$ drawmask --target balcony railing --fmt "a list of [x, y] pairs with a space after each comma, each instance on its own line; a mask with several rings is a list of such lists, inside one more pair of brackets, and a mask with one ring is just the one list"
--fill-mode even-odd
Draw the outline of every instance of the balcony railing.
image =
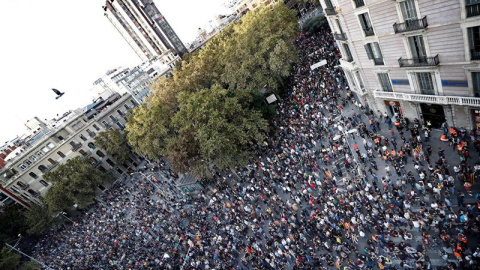
[[371, 36], [375, 35], [374, 32], [373, 28], [369, 27], [371, 28], [364, 28], [363, 30], [365, 34], [365, 36]]
[[466, 12], [467, 17], [472, 17], [480, 15], [480, 3], [475, 3], [477, 4], [473, 4], [467, 5], [465, 6]]
[[51, 163], [48, 167], [47, 165], [47, 172], [51, 171], [53, 169], [57, 166], [58, 166], [59, 163], [57, 162], [53, 162], [55, 163]]
[[72, 144], [72, 146], [71, 150], [74, 151], [75, 151], [82, 147], [82, 144], [80, 143], [75, 143], [77, 144]]
[[384, 65], [384, 63], [383, 58], [373, 58], [374, 64], [377, 65]]
[[480, 60], [480, 52], [478, 52], [472, 49], [471, 51], [470, 49], [471, 56], [471, 60]]
[[87, 157], [91, 155], [91, 151], [85, 151], [82, 155], [83, 157]]
[[357, 8], [361, 7], [365, 5], [363, 0], [354, 0], [354, 1], [356, 8]]
[[347, 37], [345, 33], [334, 33], [334, 36], [336, 40], [345, 41], [347, 40]]
[[480, 106], [480, 98], [470, 97], [448, 96], [423, 95], [421, 94], [411, 94], [392, 92], [374, 91], [374, 97], [376, 98], [393, 99], [432, 104], [451, 105], [474, 106]]
[[328, 15], [336, 15], [337, 13], [335, 8], [333, 7], [328, 7], [330, 8], [325, 8], [325, 13]]
[[422, 29], [424, 29], [428, 27], [427, 17], [425, 15], [423, 18], [414, 20], [408, 20], [402, 23], [395, 23], [393, 26], [395, 34], [396, 33], [400, 33], [417, 30]]
[[398, 58], [399, 66], [402, 67], [416, 67], [433, 66], [437, 66], [439, 63], [439, 58], [437, 54], [436, 56], [432, 57], [420, 57], [409, 59]]

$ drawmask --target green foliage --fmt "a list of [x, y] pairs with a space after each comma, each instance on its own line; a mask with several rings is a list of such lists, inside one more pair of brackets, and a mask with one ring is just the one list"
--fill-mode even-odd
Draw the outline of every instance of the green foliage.
[[36, 262], [34, 261], [29, 261], [27, 262], [22, 264], [22, 267], [21, 265], [20, 270], [41, 270], [42, 268], [42, 266]]
[[17, 238], [18, 234], [21, 234], [25, 232], [26, 228], [25, 222], [25, 218], [23, 212], [24, 209], [18, 205], [12, 204], [13, 205], [8, 205], [4, 207], [2, 212], [0, 215], [0, 234], [5, 241]]
[[12, 251], [7, 247], [3, 247], [1, 251], [0, 252], [0, 269], [5, 270], [16, 270], [20, 262], [21, 256], [14, 251]]
[[58, 213], [59, 211], [72, 209], [74, 204], [77, 204], [80, 209], [82, 209], [93, 203], [97, 186], [108, 178], [107, 174], [103, 173], [97, 169], [91, 166], [87, 160], [79, 157], [69, 160], [66, 164], [62, 164], [55, 169], [57, 170], [51, 171], [44, 175], [44, 180], [54, 184], [48, 191], [45, 197], [45, 201], [48, 205], [49, 211], [52, 213]]
[[124, 163], [128, 160], [131, 153], [130, 149], [128, 145], [127, 137], [126, 133], [123, 133], [119, 130], [110, 130], [106, 131], [101, 131], [95, 138], [95, 144], [101, 148], [105, 149], [107, 153], [111, 155], [113, 159], [119, 163]]
[[26, 222], [28, 226], [27, 233], [33, 235], [41, 235], [49, 229], [52, 224], [53, 220], [52, 216], [48, 208], [48, 205], [44, 204], [34, 204], [29, 210], [25, 212]]
[[297, 53], [293, 43], [299, 31], [295, 12], [289, 9], [282, 3], [278, 3], [272, 8], [260, 8], [246, 14], [240, 22], [230, 25], [206, 44], [204, 48], [186, 56], [175, 68], [173, 78], [161, 78], [152, 85], [153, 92], [147, 100], [146, 104], [136, 108], [129, 118], [126, 128], [128, 142], [136, 152], [146, 155], [149, 159], [158, 159], [160, 155], [167, 156], [174, 168], [182, 172], [190, 171], [200, 177], [209, 176], [209, 166], [216, 166], [221, 169], [243, 163], [250, 155], [255, 143], [263, 139], [262, 132], [267, 131], [267, 123], [262, 117], [268, 118], [273, 115], [274, 106], [267, 106], [264, 102], [264, 97], [259, 90], [264, 89], [269, 93], [279, 93], [283, 88], [284, 82], [290, 75], [292, 66], [297, 60]]
[[313, 17], [306, 20], [302, 26], [302, 31], [305, 31], [311, 33], [311, 34], [319, 32], [322, 27], [328, 26], [328, 23], [325, 17], [326, 16], [320, 15]]
[[[179, 131], [180, 136], [170, 140], [170, 148], [184, 148], [179, 155], [177, 151], [171, 151], [176, 154], [171, 156], [174, 164], [181, 164], [180, 169], [192, 167], [198, 176], [209, 177], [208, 166], [213, 165], [223, 170], [230, 166], [244, 165], [251, 154], [251, 147], [249, 143], [263, 141], [263, 134], [267, 129], [267, 123], [258, 111], [247, 109], [242, 107], [238, 98], [234, 96], [230, 96], [227, 90], [223, 89], [219, 86], [215, 86], [211, 89], [206, 89], [191, 95], [183, 94], [179, 97], [181, 104], [179, 112], [173, 118], [174, 127]], [[191, 146], [185, 148], [186, 144]]]

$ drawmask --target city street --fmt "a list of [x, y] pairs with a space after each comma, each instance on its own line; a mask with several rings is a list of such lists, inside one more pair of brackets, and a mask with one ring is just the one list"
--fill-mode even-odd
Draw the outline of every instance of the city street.
[[[426, 139], [421, 125], [415, 128], [414, 119], [409, 119], [409, 131], [401, 123], [399, 128], [381, 114], [374, 114], [362, 106], [346, 88], [343, 73], [334, 67], [338, 64], [339, 53], [329, 30], [325, 29], [315, 36], [301, 35], [296, 42], [302, 58], [294, 70], [288, 96], [278, 106], [274, 123], [276, 136], [267, 138], [265, 146], [247, 167], [217, 175], [217, 185], [206, 187], [203, 192], [186, 196], [176, 191], [168, 174], [163, 171], [133, 173], [128, 179], [118, 182], [103, 195], [102, 205], [96, 205], [76, 225], [44, 237], [35, 248], [34, 256], [54, 269], [436, 269], [473, 269], [479, 264], [480, 252], [477, 248], [479, 219], [475, 196], [479, 189], [478, 178], [469, 192], [463, 186], [462, 168], [456, 173], [453, 166], [460, 166], [460, 154], [449, 143], [440, 141], [442, 130], [432, 130]], [[463, 168], [465, 172], [478, 161], [478, 154], [470, 142], [468, 158]], [[309, 67], [324, 58], [328, 64], [312, 72]], [[412, 135], [418, 129], [420, 137]]]

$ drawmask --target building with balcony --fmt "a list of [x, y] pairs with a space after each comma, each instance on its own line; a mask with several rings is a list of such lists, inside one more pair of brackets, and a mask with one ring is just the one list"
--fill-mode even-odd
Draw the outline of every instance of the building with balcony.
[[350, 88], [354, 93], [356, 98], [376, 112], [386, 113], [392, 116], [399, 115], [410, 119], [419, 118], [431, 122], [434, 127], [439, 127], [445, 120], [449, 125], [471, 129], [480, 128], [480, 0], [320, 0], [342, 56], [340, 63]]
[[126, 112], [139, 105], [129, 93], [122, 96], [116, 93], [104, 100], [100, 100], [83, 108], [71, 112], [68, 119], [48, 128], [42, 137], [31, 143], [25, 143], [17, 147], [18, 153], [12, 151], [6, 156], [7, 162], [4, 168], [0, 169], [0, 206], [16, 202], [26, 207], [39, 202], [40, 197], [44, 196], [51, 184], [43, 179], [43, 175], [55, 169], [58, 165], [66, 163], [70, 159], [80, 156], [88, 159], [91, 164], [102, 171], [108, 170], [118, 174], [126, 172], [129, 166], [138, 166], [133, 159], [128, 164], [116, 164], [112, 158], [107, 155], [106, 151], [97, 147], [94, 140], [99, 132], [111, 129], [119, 129], [123, 130], [126, 124]]
[[166, 63], [174, 63], [188, 51], [182, 42], [165, 18], [160, 12], [152, 0], [106, 0], [104, 7], [103, 5], [104, 14], [140, 58], [144, 61], [159, 57]]

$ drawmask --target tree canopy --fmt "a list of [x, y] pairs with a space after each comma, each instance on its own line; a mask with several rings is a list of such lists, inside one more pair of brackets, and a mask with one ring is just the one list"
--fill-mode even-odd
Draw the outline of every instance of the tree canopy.
[[209, 175], [209, 166], [213, 165], [220, 169], [243, 164], [252, 153], [255, 143], [263, 140], [263, 134], [267, 129], [267, 121], [262, 118], [272, 115], [272, 107], [267, 105], [264, 100], [264, 93], [277, 93], [283, 88], [285, 81], [290, 75], [292, 65], [298, 60], [294, 42], [299, 30], [294, 11], [290, 10], [282, 3], [278, 3], [271, 7], [263, 7], [248, 13], [238, 22], [227, 27], [207, 43], [204, 48], [186, 56], [176, 67], [172, 77], [158, 79], [152, 87], [153, 92], [142, 106], [137, 107], [129, 118], [126, 128], [128, 141], [135, 151], [145, 155], [151, 159], [158, 159], [160, 155], [168, 157], [173, 167], [181, 172], [190, 171], [201, 178]]
[[103, 131], [98, 134], [95, 138], [95, 144], [104, 149], [108, 154], [112, 156], [113, 159], [119, 163], [125, 163], [129, 158], [131, 151], [128, 145], [127, 135], [119, 130], [106, 130], [108, 131]]
[[50, 212], [55, 213], [64, 210], [72, 209], [75, 203], [81, 210], [94, 202], [95, 193], [98, 186], [101, 183], [110, 176], [91, 166], [87, 160], [78, 156], [68, 161], [67, 163], [59, 165], [55, 170], [51, 171], [44, 175], [44, 180], [55, 184], [47, 191], [45, 198], [45, 202], [48, 204]]

